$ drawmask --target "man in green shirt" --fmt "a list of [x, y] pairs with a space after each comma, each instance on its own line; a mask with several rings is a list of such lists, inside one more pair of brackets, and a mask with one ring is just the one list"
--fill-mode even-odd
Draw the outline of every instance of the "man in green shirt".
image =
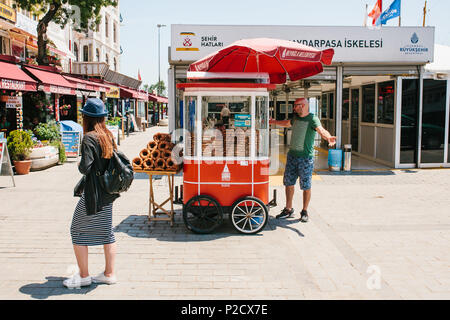
[[277, 219], [285, 219], [290, 217], [294, 214], [293, 203], [296, 182], [300, 177], [300, 186], [303, 191], [303, 209], [301, 213], [301, 222], [308, 223], [308, 209], [311, 198], [312, 177], [314, 168], [314, 145], [316, 132], [333, 147], [336, 143], [336, 137], [331, 136], [329, 132], [323, 128], [320, 121], [317, 116], [309, 112], [309, 104], [307, 99], [302, 98], [296, 100], [294, 104], [294, 116], [293, 120], [279, 121], [271, 121], [271, 123], [286, 127], [292, 127], [292, 135], [290, 149], [287, 159], [284, 177], [284, 184], [286, 188], [286, 207], [281, 214], [277, 216]]

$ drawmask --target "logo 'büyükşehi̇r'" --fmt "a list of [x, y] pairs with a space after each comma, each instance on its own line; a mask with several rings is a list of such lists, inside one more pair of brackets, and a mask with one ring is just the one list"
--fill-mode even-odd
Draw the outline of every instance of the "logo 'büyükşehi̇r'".
[[199, 49], [193, 46], [194, 42], [193, 40], [196, 36], [196, 34], [191, 32], [181, 32], [180, 35], [182, 42], [182, 47], [180, 47], [176, 48], [176, 51], [199, 51]]

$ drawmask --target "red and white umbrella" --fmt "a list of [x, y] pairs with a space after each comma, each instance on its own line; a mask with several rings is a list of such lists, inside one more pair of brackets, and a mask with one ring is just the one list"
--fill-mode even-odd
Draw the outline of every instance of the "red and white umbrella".
[[274, 84], [281, 84], [286, 82], [288, 73], [291, 81], [294, 81], [310, 77], [323, 72], [323, 64], [331, 65], [334, 54], [334, 49], [319, 50], [290, 41], [284, 40], [265, 38], [257, 38], [240, 40], [190, 65], [189, 71], [206, 72], [241, 72], [256, 73], [254, 72], [267, 73], [270, 75], [270, 82]]

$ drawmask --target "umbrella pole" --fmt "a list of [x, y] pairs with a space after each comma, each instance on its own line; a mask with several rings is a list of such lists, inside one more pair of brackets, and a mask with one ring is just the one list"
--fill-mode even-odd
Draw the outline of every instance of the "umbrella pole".
[[285, 120], [288, 120], [289, 116], [289, 90], [286, 90], [286, 105], [285, 116]]

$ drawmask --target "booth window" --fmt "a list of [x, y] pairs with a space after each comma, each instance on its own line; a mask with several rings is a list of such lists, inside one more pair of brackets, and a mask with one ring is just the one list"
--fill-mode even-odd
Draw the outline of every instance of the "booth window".
[[362, 96], [363, 94], [362, 103], [363, 103], [362, 108], [362, 122], [369, 123], [375, 123], [375, 84], [370, 84], [372, 85], [367, 85], [362, 87]]
[[329, 100], [329, 119], [334, 119], [334, 93], [330, 93], [328, 98]]
[[447, 81], [426, 79], [424, 80], [423, 101], [422, 135], [422, 163], [444, 163], [445, 126], [445, 124], [447, 85]]
[[197, 96], [187, 96], [185, 99], [186, 110], [184, 124], [185, 122], [185, 144], [186, 142], [185, 151], [185, 156], [195, 156], [197, 147], [196, 144], [196, 127], [195, 122], [196, 124], [197, 104]]
[[344, 89], [343, 92], [343, 97], [342, 116], [342, 120], [344, 121], [348, 121], [349, 119], [349, 115], [350, 97], [350, 90], [348, 89]]
[[251, 122], [251, 114], [250, 110], [251, 102], [251, 97], [245, 96], [205, 96], [202, 100], [202, 126], [203, 130], [202, 145], [202, 155], [206, 157], [250, 157]]
[[384, 124], [394, 124], [394, 117], [395, 95], [395, 85], [394, 81], [389, 81], [387, 82], [379, 83], [378, 88], [378, 106], [377, 119], [377, 123]]
[[327, 112], [328, 108], [327, 107], [328, 99], [328, 95], [324, 94], [322, 96], [321, 102], [322, 100], [321, 114], [321, 118], [323, 119], [327, 119]]
[[416, 162], [417, 138], [417, 116], [419, 105], [419, 81], [416, 79], [404, 79], [402, 82], [402, 100], [401, 123], [401, 140], [400, 159], [400, 163], [405, 164], [413, 164]]
[[255, 121], [256, 133], [255, 140], [256, 138], [256, 157], [269, 157], [269, 139], [268, 120], [268, 97], [256, 97]]

